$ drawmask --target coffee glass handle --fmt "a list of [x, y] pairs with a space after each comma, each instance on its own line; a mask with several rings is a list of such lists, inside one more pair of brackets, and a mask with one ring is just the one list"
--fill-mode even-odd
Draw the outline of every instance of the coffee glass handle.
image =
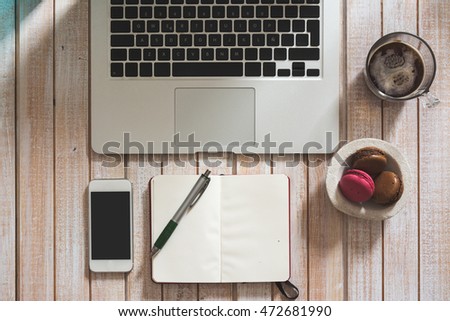
[[419, 100], [422, 106], [426, 108], [432, 108], [437, 106], [440, 102], [440, 101], [438, 98], [428, 91], [419, 96]]

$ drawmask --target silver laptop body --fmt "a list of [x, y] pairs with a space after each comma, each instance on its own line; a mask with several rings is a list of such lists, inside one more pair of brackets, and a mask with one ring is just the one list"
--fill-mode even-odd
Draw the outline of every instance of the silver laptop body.
[[201, 151], [231, 151], [237, 153], [329, 153], [335, 148], [339, 137], [339, 79], [340, 1], [329, 0], [91, 0], [90, 5], [90, 31], [91, 141], [93, 150], [98, 153], [154, 153], [191, 153]]

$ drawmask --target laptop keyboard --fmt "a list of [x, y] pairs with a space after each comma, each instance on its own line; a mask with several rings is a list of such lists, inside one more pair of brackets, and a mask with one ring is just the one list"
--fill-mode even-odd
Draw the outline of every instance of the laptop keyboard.
[[110, 0], [110, 73], [111, 77], [257, 77], [319, 77], [321, 72], [320, 0]]

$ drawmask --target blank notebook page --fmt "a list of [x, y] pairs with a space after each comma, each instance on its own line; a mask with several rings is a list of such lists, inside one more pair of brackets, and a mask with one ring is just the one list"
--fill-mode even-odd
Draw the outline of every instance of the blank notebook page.
[[[264, 282], [283, 281], [289, 279], [289, 179], [283, 175], [252, 175], [250, 176], [212, 176], [210, 185], [195, 206], [183, 217], [174, 233], [164, 247], [153, 260], [152, 275], [156, 282], [192, 283], [245, 282]], [[152, 238], [154, 242], [200, 176], [168, 175], [154, 177], [151, 182]]]

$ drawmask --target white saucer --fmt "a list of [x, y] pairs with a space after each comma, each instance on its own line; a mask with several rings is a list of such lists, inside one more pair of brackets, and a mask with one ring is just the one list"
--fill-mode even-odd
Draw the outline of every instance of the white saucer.
[[[406, 159], [396, 147], [386, 141], [370, 138], [351, 141], [343, 146], [333, 157], [327, 171], [326, 184], [327, 193], [334, 207], [343, 213], [360, 218], [372, 220], [383, 220], [391, 217], [399, 213], [404, 207], [407, 201], [412, 195], [412, 179], [410, 167]], [[386, 153], [388, 160], [387, 170], [395, 172], [402, 180], [404, 189], [401, 198], [394, 204], [387, 206], [378, 205], [372, 201], [368, 201], [363, 203], [357, 203], [351, 202], [345, 198], [338, 187], [338, 184], [344, 171], [349, 168], [351, 157], [356, 151], [362, 148], [372, 146], [377, 147]]]

